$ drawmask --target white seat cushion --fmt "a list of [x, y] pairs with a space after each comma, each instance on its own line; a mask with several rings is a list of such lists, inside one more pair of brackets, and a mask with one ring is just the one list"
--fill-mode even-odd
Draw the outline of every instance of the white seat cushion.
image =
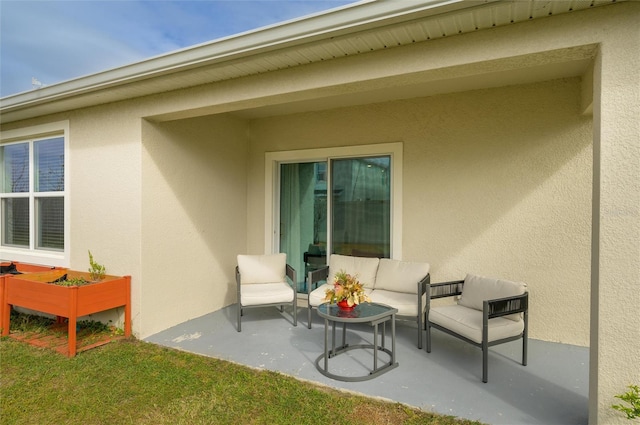
[[409, 293], [417, 295], [418, 291], [418, 282], [426, 276], [429, 272], [430, 267], [428, 263], [401, 261], [383, 258], [379, 264], [375, 284], [375, 290], [382, 289], [397, 292]]
[[[432, 307], [429, 312], [429, 321], [450, 330], [471, 340], [479, 344], [482, 342], [482, 311], [458, 305], [448, 305], [450, 306]], [[524, 331], [524, 321], [515, 321], [499, 317], [488, 321], [489, 328], [488, 335], [488, 342], [519, 335]]]
[[[461, 297], [458, 302], [459, 305], [481, 311], [483, 310], [483, 301], [516, 296], [524, 294], [526, 290], [526, 284], [523, 282], [515, 282], [490, 278], [468, 274], [465, 279]], [[515, 314], [504, 317], [516, 321], [521, 320], [521, 315]]]
[[308, 302], [310, 306], [315, 307], [325, 302], [324, 299], [326, 294], [326, 290], [330, 288], [330, 284], [322, 284], [312, 291], [309, 295]]
[[333, 283], [335, 278], [335, 274], [342, 270], [351, 275], [356, 277], [361, 284], [366, 288], [374, 288], [376, 280], [376, 275], [379, 263], [379, 258], [358, 257], [333, 254], [330, 256], [329, 267], [329, 275], [326, 283]]
[[[385, 290], [376, 288], [370, 295], [372, 302], [374, 302], [388, 305], [398, 309], [397, 315], [417, 317], [418, 313], [417, 294], [413, 293], [405, 293]], [[423, 313], [426, 306], [426, 294], [423, 297]]]
[[293, 288], [288, 284], [284, 282], [277, 282], [275, 283], [242, 284], [241, 289], [241, 304], [244, 306], [250, 306], [279, 303], [289, 303], [293, 302], [294, 296]]
[[239, 268], [242, 284], [249, 283], [275, 283], [286, 282], [286, 254], [281, 253], [277, 254], [257, 255], [237, 255], [237, 263]]

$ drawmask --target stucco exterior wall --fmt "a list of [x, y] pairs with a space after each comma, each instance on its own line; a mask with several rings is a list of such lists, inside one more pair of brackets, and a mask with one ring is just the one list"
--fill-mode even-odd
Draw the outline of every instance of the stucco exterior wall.
[[[67, 121], [68, 125], [68, 150], [64, 153], [68, 158], [68, 186], [70, 233], [70, 250], [68, 263], [62, 265], [75, 270], [86, 271], [89, 266], [88, 249], [92, 252], [95, 260], [105, 266], [109, 275], [132, 275], [132, 302], [134, 333], [138, 333], [140, 329], [140, 222], [141, 200], [140, 171], [140, 120], [136, 110], [137, 101], [127, 102], [126, 107], [121, 104], [107, 105], [48, 116], [3, 126], [2, 131], [24, 129], [28, 134], [31, 129], [46, 124]], [[124, 318], [124, 307], [92, 315], [88, 319], [110, 321], [120, 327]]]
[[627, 385], [640, 385], [640, 327], [637, 322], [640, 306], [640, 71], [640, 5], [636, 3], [627, 9], [627, 14], [618, 16], [618, 25], [628, 30], [618, 32], [617, 38], [603, 41], [594, 69], [594, 183], [592, 265], [592, 299], [591, 346], [599, 349], [591, 349], [590, 366], [590, 423], [628, 423], [623, 414], [610, 409], [611, 404], [619, 402], [612, 396], [628, 391]]
[[253, 223], [248, 233], [248, 249], [259, 253], [264, 245], [264, 153], [270, 151], [380, 143], [396, 141], [403, 142], [403, 236], [402, 251], [404, 259], [430, 262], [433, 282], [462, 278], [467, 272], [525, 281], [531, 292], [531, 337], [586, 346], [589, 342], [589, 318], [592, 156], [591, 118], [580, 114], [580, 80], [576, 78], [527, 85], [439, 96], [251, 121], [248, 223]]
[[143, 335], [149, 335], [189, 319], [201, 316], [235, 302], [236, 290], [234, 269], [236, 254], [245, 252], [247, 212], [246, 161], [246, 122], [226, 116], [214, 116], [157, 124], [145, 122], [143, 126], [142, 195], [142, 273], [143, 281], [141, 309], [144, 313]]

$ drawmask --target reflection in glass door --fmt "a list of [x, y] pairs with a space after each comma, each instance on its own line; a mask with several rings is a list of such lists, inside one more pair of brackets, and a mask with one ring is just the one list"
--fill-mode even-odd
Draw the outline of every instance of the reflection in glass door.
[[331, 239], [331, 253], [364, 257], [390, 258], [391, 250], [390, 238], [391, 198], [391, 181], [390, 174], [391, 158], [387, 156], [340, 159], [331, 160]]
[[327, 162], [309, 162], [307, 163], [292, 163], [280, 165], [280, 252], [287, 253], [287, 262], [298, 272], [298, 292], [306, 292], [305, 279], [308, 271], [318, 268], [326, 264], [327, 229]]

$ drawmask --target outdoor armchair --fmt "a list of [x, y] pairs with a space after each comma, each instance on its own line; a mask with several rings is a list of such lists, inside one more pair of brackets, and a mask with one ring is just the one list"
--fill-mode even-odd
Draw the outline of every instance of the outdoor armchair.
[[[252, 255], [238, 255], [236, 270], [237, 296], [237, 331], [241, 332], [241, 319], [244, 309], [249, 308], [272, 306], [278, 306], [282, 312], [285, 304], [292, 304], [293, 325], [297, 327], [297, 310], [296, 271], [286, 263], [286, 254]], [[288, 277], [291, 283], [287, 282]]]
[[[524, 283], [482, 277], [468, 274], [464, 280], [431, 284], [427, 285], [426, 332], [426, 351], [431, 353], [431, 327], [435, 328], [458, 338], [482, 349], [483, 362], [482, 381], [487, 383], [488, 367], [488, 347], [499, 344], [522, 339], [522, 365], [527, 365], [528, 317], [528, 293]], [[433, 307], [430, 303], [432, 299], [451, 297], [459, 296], [458, 304]]]

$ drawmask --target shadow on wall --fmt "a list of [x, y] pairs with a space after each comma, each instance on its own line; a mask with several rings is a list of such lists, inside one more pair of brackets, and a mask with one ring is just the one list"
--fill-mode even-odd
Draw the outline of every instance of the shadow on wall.
[[142, 268], [146, 286], [153, 282], [154, 293], [163, 289], [166, 302], [176, 306], [174, 312], [167, 312], [164, 304], [157, 320], [168, 321], [161, 329], [220, 308], [235, 301], [235, 255], [246, 250], [246, 154], [247, 146], [245, 122], [224, 116], [187, 119], [163, 123], [145, 123], [143, 130], [143, 233]]

